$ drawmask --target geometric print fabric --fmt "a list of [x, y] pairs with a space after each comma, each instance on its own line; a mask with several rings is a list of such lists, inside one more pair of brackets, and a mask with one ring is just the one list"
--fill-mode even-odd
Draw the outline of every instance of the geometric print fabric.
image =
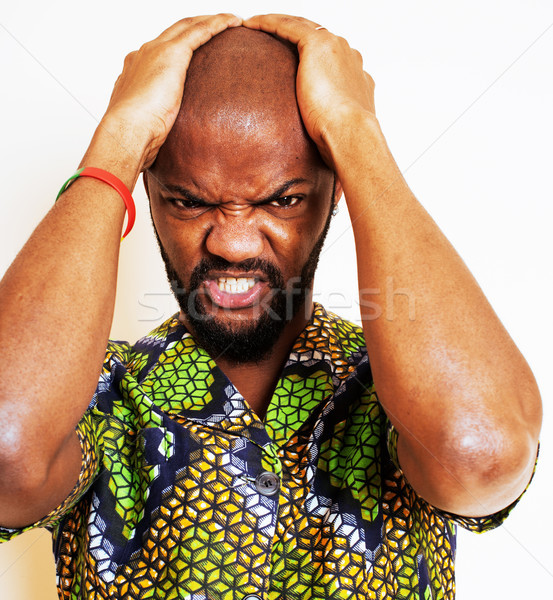
[[[397, 436], [377, 399], [361, 329], [315, 306], [311, 321], [296, 341], [276, 387], [264, 420], [260, 420], [218, 367], [174, 316], [133, 346], [110, 342], [96, 394], [77, 428], [83, 451], [82, 475], [69, 498], [57, 509], [33, 526], [45, 526], [52, 530], [60, 599], [122, 598], [137, 599], [241, 600], [249, 596], [270, 600], [454, 599], [455, 522], [477, 531], [494, 528], [507, 516], [509, 509], [488, 518], [468, 519], [443, 514], [418, 497], [403, 476], [396, 459]], [[23, 530], [0, 529], [0, 539], [9, 539]], [[268, 491], [261, 488], [262, 476], [276, 484]]]

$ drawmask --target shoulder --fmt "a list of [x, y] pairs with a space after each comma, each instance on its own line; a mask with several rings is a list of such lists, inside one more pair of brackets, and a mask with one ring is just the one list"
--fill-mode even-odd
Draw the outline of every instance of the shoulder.
[[324, 347], [334, 364], [343, 362], [349, 364], [361, 362], [367, 355], [364, 334], [360, 326], [337, 315], [325, 309], [322, 305], [315, 303], [314, 313], [311, 321], [306, 330], [306, 339], [314, 342], [318, 342], [320, 347]]
[[132, 345], [125, 341], [110, 340], [107, 346], [103, 370], [104, 374], [113, 373], [114, 369], [122, 367], [138, 379], [142, 378], [145, 371], [147, 372], [171, 343], [182, 338], [187, 332], [186, 328], [178, 321], [178, 314], [175, 314], [138, 340]]

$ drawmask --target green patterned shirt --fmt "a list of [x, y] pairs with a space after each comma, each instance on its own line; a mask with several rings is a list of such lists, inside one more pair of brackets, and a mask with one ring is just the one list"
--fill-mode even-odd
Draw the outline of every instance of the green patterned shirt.
[[[417, 495], [403, 476], [395, 456], [397, 437], [377, 399], [361, 329], [316, 306], [312, 320], [295, 343], [275, 389], [264, 420], [259, 419], [225, 375], [174, 316], [132, 347], [123, 343], [110, 343], [96, 394], [77, 428], [82, 445], [83, 461], [80, 480], [65, 503], [32, 527], [43, 526], [52, 530], [60, 598], [75, 599], [283, 600], [454, 599], [455, 521], [478, 532], [499, 525], [510, 509], [488, 518], [468, 519], [443, 514]], [[8, 539], [21, 531], [0, 529], [0, 539]]]

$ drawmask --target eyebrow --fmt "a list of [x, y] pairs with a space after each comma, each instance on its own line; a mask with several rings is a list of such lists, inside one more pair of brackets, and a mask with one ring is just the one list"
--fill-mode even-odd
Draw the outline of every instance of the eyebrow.
[[[254, 205], [269, 203], [282, 197], [289, 188], [295, 185], [306, 183], [311, 183], [308, 179], [302, 178], [293, 178], [295, 179], [288, 180], [271, 194], [263, 199], [253, 202]], [[162, 184], [161, 187], [163, 191], [177, 194], [189, 200], [199, 202], [206, 204], [212, 204], [197, 196], [192, 193], [186, 188], [178, 184]]]

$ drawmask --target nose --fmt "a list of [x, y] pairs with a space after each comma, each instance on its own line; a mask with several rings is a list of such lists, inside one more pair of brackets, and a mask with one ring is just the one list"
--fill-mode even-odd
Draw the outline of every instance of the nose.
[[231, 263], [238, 263], [245, 260], [259, 257], [264, 249], [264, 237], [255, 218], [255, 208], [247, 211], [234, 211], [216, 210], [216, 215], [205, 241], [208, 252], [221, 257]]

